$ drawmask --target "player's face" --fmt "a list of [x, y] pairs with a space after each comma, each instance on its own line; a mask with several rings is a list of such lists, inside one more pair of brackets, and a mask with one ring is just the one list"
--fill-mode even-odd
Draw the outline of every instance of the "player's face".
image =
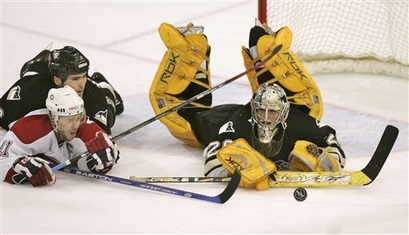
[[87, 80], [87, 72], [82, 72], [84, 73], [74, 74], [68, 75], [68, 77], [64, 83], [63, 85], [68, 85], [74, 89], [81, 98], [83, 98], [85, 87]]
[[257, 124], [258, 138], [261, 143], [270, 143], [272, 140], [274, 136], [277, 131], [276, 126], [279, 119], [279, 114], [277, 111], [265, 109], [257, 109], [256, 112], [256, 117], [255, 117]]
[[77, 134], [78, 130], [80, 126], [84, 121], [85, 117], [84, 113], [83, 113], [72, 116], [60, 116], [58, 120], [58, 131], [59, 135], [62, 139], [63, 140], [69, 141], [73, 139]]
[[274, 110], [258, 109], [256, 111], [257, 116], [257, 120], [259, 124], [269, 125], [274, 124], [275, 124], [277, 119], [278, 119], [278, 112]]

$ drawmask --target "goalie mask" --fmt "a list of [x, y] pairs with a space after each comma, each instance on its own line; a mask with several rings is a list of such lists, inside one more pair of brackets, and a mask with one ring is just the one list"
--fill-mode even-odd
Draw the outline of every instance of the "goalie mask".
[[255, 123], [255, 128], [253, 128], [254, 133], [260, 144], [267, 144], [271, 147], [267, 148], [273, 151], [271, 154], [275, 155], [280, 151], [285, 130], [287, 126], [286, 120], [287, 120], [290, 105], [288, 101], [284, 90], [278, 84], [264, 84], [257, 89], [251, 100], [252, 117]]
[[85, 114], [84, 103], [83, 99], [78, 96], [74, 89], [69, 86], [65, 86], [61, 88], [52, 88], [49, 92], [46, 101], [46, 106], [49, 111], [49, 116], [53, 129], [58, 133], [59, 126], [59, 122], [61, 117], [65, 117], [64, 119], [65, 123], [76, 122], [78, 126], [82, 124], [85, 118]]

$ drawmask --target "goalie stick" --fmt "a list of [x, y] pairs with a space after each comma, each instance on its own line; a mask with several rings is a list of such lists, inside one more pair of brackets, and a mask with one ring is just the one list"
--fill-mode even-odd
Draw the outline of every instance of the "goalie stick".
[[209, 196], [201, 194], [163, 186], [140, 182], [108, 175], [105, 175], [84, 171], [68, 167], [61, 170], [62, 171], [73, 174], [100, 180], [117, 183], [149, 190], [180, 196], [216, 203], [222, 204], [229, 200], [234, 193], [238, 187], [241, 179], [241, 173], [237, 170], [235, 171], [224, 191], [218, 195], [214, 196]]
[[[112, 141], [116, 141], [124, 137], [129, 134], [130, 134], [167, 115], [171, 113], [179, 110], [190, 103], [198, 100], [203, 97], [228, 84], [249, 73], [250, 72], [257, 69], [261, 67], [268, 61], [278, 53], [281, 49], [283, 45], [279, 44], [271, 51], [267, 51], [263, 52], [268, 55], [265, 59], [258, 63], [248, 68], [243, 72], [217, 85], [194, 96], [180, 104], [169, 109], [164, 112], [153, 117], [133, 127], [111, 138]], [[52, 168], [53, 172], [57, 171], [75, 162], [81, 158], [90, 155], [86, 151], [85, 153], [59, 164]]]
[[[364, 186], [373, 182], [380, 172], [393, 147], [398, 135], [399, 130], [395, 126], [388, 125], [385, 130], [372, 157], [366, 166], [362, 170], [354, 171], [326, 172], [303, 172], [277, 171], [270, 175], [269, 187], [309, 187], [344, 186]], [[155, 183], [159, 182], [164, 183], [215, 182], [228, 182], [231, 177], [141, 177], [131, 176], [130, 179], [142, 182], [146, 182]]]

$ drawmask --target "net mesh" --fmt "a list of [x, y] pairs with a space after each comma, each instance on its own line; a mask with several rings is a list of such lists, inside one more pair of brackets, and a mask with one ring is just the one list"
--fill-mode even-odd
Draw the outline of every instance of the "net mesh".
[[293, 31], [293, 40], [291, 48], [313, 73], [318, 73], [340, 71], [369, 72], [401, 76], [409, 78], [408, 57], [408, 13], [409, 1], [372, 0], [348, 1], [320, 0], [308, 1], [268, 0], [267, 5], [267, 23], [273, 30], [277, 30], [283, 26], [287, 26]]

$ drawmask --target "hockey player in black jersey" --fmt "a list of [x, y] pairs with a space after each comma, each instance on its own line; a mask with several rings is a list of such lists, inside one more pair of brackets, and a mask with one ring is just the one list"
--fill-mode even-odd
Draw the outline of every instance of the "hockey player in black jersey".
[[[249, 80], [254, 94], [248, 104], [229, 104], [212, 107], [212, 94], [207, 95], [183, 108], [160, 119], [166, 126], [174, 137], [192, 146], [204, 148], [204, 176], [221, 177], [229, 176], [237, 167], [242, 173], [241, 186], [262, 190], [268, 188], [268, 174], [276, 170], [317, 171], [341, 171], [345, 164], [345, 155], [337, 140], [335, 130], [319, 121], [322, 115], [322, 103], [319, 91], [311, 77], [289, 48], [291, 43], [291, 32], [286, 26], [273, 34], [269, 32], [267, 26], [256, 26], [250, 30], [250, 49], [243, 48], [243, 57], [247, 68], [262, 60], [264, 51], [271, 51], [278, 43], [283, 45], [282, 50], [260, 69], [248, 75]], [[176, 28], [169, 24], [164, 23], [158, 28], [163, 41], [168, 48], [153, 80], [149, 95], [152, 106], [157, 115], [173, 107], [211, 87], [209, 63], [210, 49], [202, 27], [182, 27]]]
[[84, 101], [87, 115], [92, 120], [102, 127], [106, 133], [111, 134], [111, 129], [115, 122], [115, 115], [123, 112], [124, 108], [122, 99], [101, 73], [96, 72], [89, 77], [88, 73], [90, 62], [80, 51], [71, 46], [66, 46], [62, 48], [50, 51], [48, 47], [31, 60], [25, 63], [22, 67], [20, 74], [20, 79], [0, 98], [0, 125], [3, 129], [8, 130], [11, 124], [20, 118], [35, 110], [45, 108], [45, 101], [47, 97], [48, 91], [52, 88], [62, 87], [66, 85], [71, 86]]

